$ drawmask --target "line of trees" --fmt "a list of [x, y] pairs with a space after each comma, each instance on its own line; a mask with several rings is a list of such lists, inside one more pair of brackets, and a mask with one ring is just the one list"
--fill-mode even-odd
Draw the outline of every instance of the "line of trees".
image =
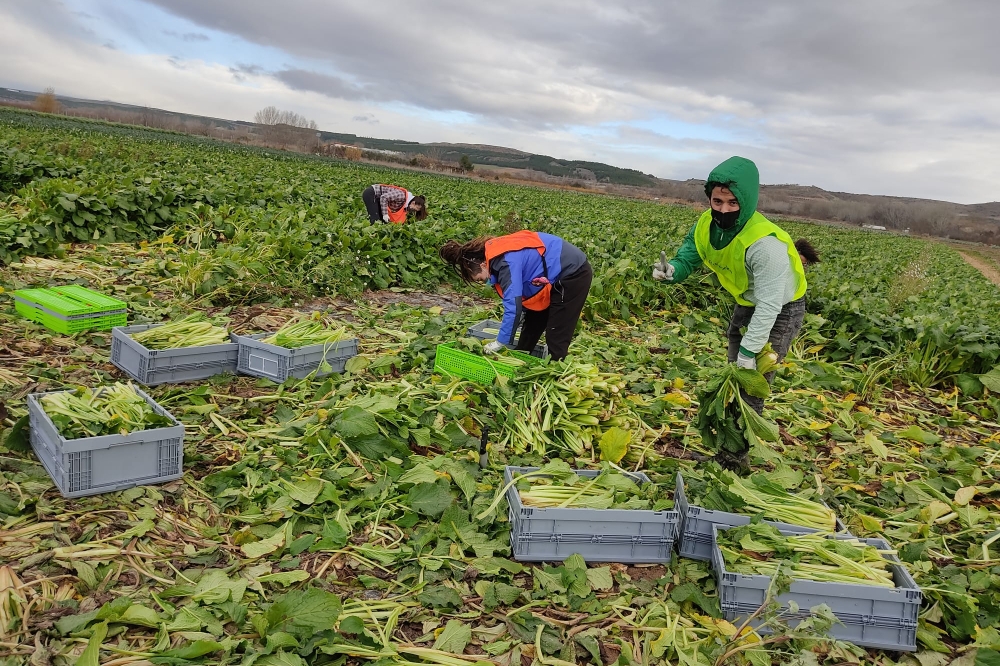
[[254, 122], [258, 124], [271, 126], [278, 125], [287, 125], [293, 127], [306, 129], [317, 130], [318, 126], [316, 122], [305, 117], [295, 112], [286, 110], [281, 110], [274, 106], [268, 106], [255, 113]]

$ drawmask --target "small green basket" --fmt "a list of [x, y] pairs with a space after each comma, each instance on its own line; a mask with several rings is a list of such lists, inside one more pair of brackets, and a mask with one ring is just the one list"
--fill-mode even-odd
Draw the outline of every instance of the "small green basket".
[[15, 302], [15, 310], [29, 320], [37, 322], [56, 332], [67, 335], [89, 330], [109, 330], [117, 326], [125, 326], [127, 322], [127, 304], [123, 301], [99, 293], [78, 285], [68, 285], [54, 288], [18, 290], [14, 292]]
[[[433, 372], [442, 373], [488, 385], [494, 383], [498, 373], [513, 380], [520, 367], [508, 364], [500, 360], [491, 360], [456, 348], [454, 342], [437, 345]], [[508, 353], [530, 365], [541, 363], [541, 359], [519, 351], [510, 350]]]

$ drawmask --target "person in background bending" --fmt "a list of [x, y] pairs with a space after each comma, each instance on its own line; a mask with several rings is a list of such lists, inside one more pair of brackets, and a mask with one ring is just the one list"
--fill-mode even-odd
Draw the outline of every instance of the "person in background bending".
[[405, 223], [408, 215], [412, 214], [416, 220], [424, 220], [427, 216], [425, 196], [415, 196], [404, 188], [395, 185], [373, 184], [363, 191], [362, 198], [371, 222], [383, 221], [388, 223], [401, 224]]
[[806, 239], [797, 239], [794, 244], [798, 252], [803, 268], [820, 262], [819, 254], [809, 241]]

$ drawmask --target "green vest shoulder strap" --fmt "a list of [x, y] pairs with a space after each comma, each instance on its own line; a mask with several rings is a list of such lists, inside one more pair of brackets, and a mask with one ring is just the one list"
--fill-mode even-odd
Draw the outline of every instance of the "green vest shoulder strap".
[[729, 245], [718, 250], [711, 245], [710, 238], [711, 212], [709, 209], [700, 217], [695, 230], [695, 245], [702, 260], [717, 276], [723, 287], [742, 305], [751, 306], [755, 305], [742, 297], [747, 290], [749, 283], [746, 267], [746, 251], [755, 242], [766, 236], [774, 236], [787, 245], [790, 264], [796, 276], [796, 288], [794, 299], [798, 299], [805, 295], [807, 285], [805, 275], [798, 252], [790, 236], [782, 229], [756, 211], [750, 219]]

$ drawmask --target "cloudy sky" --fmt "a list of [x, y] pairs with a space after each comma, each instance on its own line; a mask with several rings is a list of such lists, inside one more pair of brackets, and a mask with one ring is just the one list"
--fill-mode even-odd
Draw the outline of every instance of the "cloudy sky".
[[257, 109], [272, 104], [316, 120], [322, 129], [383, 138], [497, 144], [564, 158], [602, 161], [670, 178], [703, 178], [714, 164], [735, 153], [756, 160], [764, 182], [812, 184], [831, 190], [935, 198], [967, 203], [1000, 200], [1000, 3], [990, 0], [841, 0], [837, 1], [765, 0], [422, 0], [0, 0], [0, 86], [36, 90], [52, 85], [61, 94], [131, 103], [218, 117], [250, 120]]

